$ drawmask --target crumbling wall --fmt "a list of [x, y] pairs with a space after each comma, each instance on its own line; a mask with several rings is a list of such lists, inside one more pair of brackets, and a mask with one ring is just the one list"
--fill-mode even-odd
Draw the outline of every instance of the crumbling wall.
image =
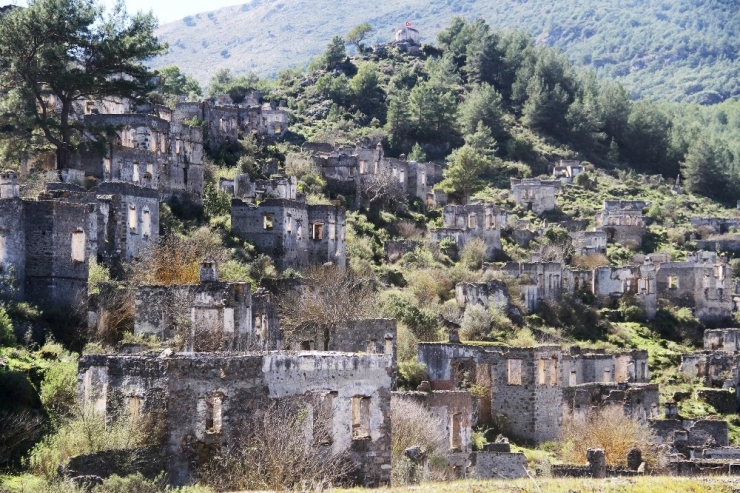
[[557, 192], [561, 189], [561, 184], [559, 180], [519, 179], [511, 179], [511, 193], [515, 202], [520, 206], [533, 212], [538, 215], [550, 210], [555, 209], [555, 201]]

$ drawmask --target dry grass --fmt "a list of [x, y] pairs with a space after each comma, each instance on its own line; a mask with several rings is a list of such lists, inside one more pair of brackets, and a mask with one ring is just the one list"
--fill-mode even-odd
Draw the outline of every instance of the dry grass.
[[609, 261], [605, 255], [601, 254], [594, 253], [583, 256], [575, 256], [573, 260], [573, 265], [579, 269], [592, 270], [596, 268], [609, 265]]
[[393, 398], [391, 402], [391, 422], [392, 426], [391, 447], [391, 454], [392, 476], [394, 484], [405, 484], [419, 480], [420, 478], [411, 477], [408, 460], [403, 457], [404, 449], [419, 445], [428, 458], [444, 452], [446, 444], [445, 434], [443, 432], [445, 425], [425, 407], [417, 402], [398, 398]]
[[[714, 493], [730, 493], [736, 491], [740, 484], [740, 480], [733, 477], [690, 478], [659, 476], [655, 477], [648, 476], [639, 478], [582, 479], [561, 478], [505, 480], [468, 480], [445, 483], [429, 483], [405, 487], [381, 488], [373, 491], [380, 493], [399, 493], [411, 491], [418, 493], [455, 493], [462, 492], [485, 493], [501, 492], [512, 493], [584, 493], [588, 492], [611, 493], [705, 493], [710, 491]], [[360, 491], [360, 489], [352, 490], [333, 490], [338, 492], [347, 491]]]
[[569, 418], [565, 420], [563, 430], [562, 447], [558, 457], [566, 463], [581, 464], [586, 463], [586, 450], [590, 448], [600, 448], [605, 450], [607, 464], [614, 466], [625, 465], [627, 453], [633, 448], [638, 448], [642, 451], [643, 459], [650, 465], [654, 465], [657, 461], [657, 451], [654, 434], [647, 425], [626, 416], [622, 408], [618, 406], [607, 406], [591, 412], [584, 418]]

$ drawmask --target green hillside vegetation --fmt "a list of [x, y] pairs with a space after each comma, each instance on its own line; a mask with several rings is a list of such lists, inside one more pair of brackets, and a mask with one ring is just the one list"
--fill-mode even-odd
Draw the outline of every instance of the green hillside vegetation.
[[[418, 342], [445, 340], [448, 335], [442, 319], [460, 323], [460, 335], [465, 343], [520, 346], [548, 343], [606, 349], [647, 348], [652, 381], [660, 384], [664, 399], [702, 385], [677, 371], [680, 356], [700, 346], [704, 327], [688, 309], [660, 301], [657, 317], [649, 321], [638, 301], [626, 298], [600, 308], [586, 290], [564, 298], [561, 303], [543, 302], [537, 312], [515, 317], [494, 306], [460, 309], [453, 297], [456, 283], [492, 279], [483, 269], [483, 244], [472, 240], [459, 253], [448, 241], [436, 246], [426, 241], [429, 229], [441, 225], [440, 212], [391, 194], [359, 210], [353, 197], [330, 194], [319, 172], [299, 149], [306, 140], [350, 145], [382, 143], [387, 154], [437, 162], [445, 167], [443, 185], [453, 201], [488, 199], [512, 213], [512, 221], [502, 229], [503, 256], [498, 260], [530, 261], [534, 254], [581, 268], [626, 264], [635, 253], [665, 252], [682, 261], [704, 234], [688, 222], [696, 215], [737, 216], [735, 202], [740, 193], [740, 103], [731, 100], [708, 108], [694, 104], [632, 102], [628, 91], [616, 81], [600, 81], [593, 72], [577, 70], [560, 50], [535, 45], [530, 35], [517, 31], [498, 31], [481, 20], [470, 22], [457, 18], [439, 32], [436, 47], [426, 45], [418, 57], [390, 50], [347, 58], [343, 36], [335, 36], [304, 70], [284, 70], [274, 80], [219, 71], [209, 83], [210, 96], [228, 92], [237, 101], [255, 88], [263, 91], [267, 100], [285, 100], [292, 115], [289, 135], [279, 142], [251, 138], [208, 151], [203, 208], [175, 200], [160, 207], [161, 241], [149, 257], [137, 261], [115, 280], [105, 268], [92, 264], [89, 291], [101, 293], [100, 284], [112, 282], [121, 310], [112, 312], [106, 332], [89, 334], [65, 322], [68, 318], [6, 299], [0, 309], [0, 394], [14, 397], [0, 402], [0, 466], [23, 476], [0, 477], [10, 491], [82, 491], [58, 480], [57, 468], [73, 455], [107, 449], [124, 449], [156, 442], [156, 422], [149, 430], [125, 421], [98, 421], [74, 405], [77, 356], [70, 349], [100, 352], [135, 343], [162, 351], [162, 343], [132, 336], [132, 291], [141, 284], [180, 284], [197, 282], [198, 263], [207, 255], [218, 262], [221, 281], [251, 281], [253, 289], [273, 278], [318, 277], [316, 270], [279, 272], [271, 259], [230, 234], [230, 197], [217, 189], [218, 179], [244, 172], [258, 178], [263, 161], [277, 161], [281, 172], [298, 177], [298, 186], [312, 204], [338, 200], [347, 207], [348, 278], [372, 295], [371, 313], [398, 320], [399, 388], [414, 389], [426, 376], [426, 368], [416, 360]], [[650, 201], [648, 232], [641, 248], [610, 243], [606, 255], [579, 257], [570, 246], [568, 232], [552, 224], [565, 219], [593, 221], [605, 199], [642, 199]], [[558, 195], [556, 209], [538, 217], [516, 205], [508, 194], [510, 177], [548, 176], [550, 164], [560, 159], [582, 159], [588, 169]], [[178, 70], [171, 67], [152, 99], [172, 105], [179, 90], [196, 99], [200, 88]], [[166, 491], [163, 484], [136, 476], [125, 479], [114, 477], [92, 491]], [[383, 261], [383, 242], [402, 238], [419, 240], [419, 246], [393, 265]], [[524, 219], [546, 232], [526, 250], [516, 245], [512, 234], [514, 219]], [[680, 402], [682, 415], [692, 418], [718, 414], [715, 409], [690, 397]], [[528, 453], [533, 461], [560, 459], [569, 444], [559, 443]], [[732, 414], [728, 418], [734, 445], [740, 438], [740, 420]], [[32, 426], [20, 441], [6, 430], [19, 430], [18, 418]], [[518, 282], [503, 277], [517, 305]], [[740, 277], [740, 259], [732, 258], [733, 277]], [[209, 491], [208, 483], [181, 491]], [[682, 192], [676, 194], [675, 181], [680, 173]], [[479, 443], [485, 430], [476, 430]]]
[[170, 45], [170, 53], [153, 61], [156, 67], [175, 64], [204, 83], [220, 69], [229, 68], [240, 74], [252, 71], [262, 76], [276, 75], [280, 70], [293, 66], [304, 67], [308, 59], [318, 54], [335, 33], [347, 31], [353, 26], [367, 21], [374, 30], [365, 40], [366, 45], [393, 40], [394, 29], [409, 21], [420, 30], [424, 42], [430, 42], [456, 15], [468, 19], [483, 18], [492, 26], [505, 29], [516, 28], [528, 33], [541, 44], [560, 48], [578, 65], [594, 68], [599, 76], [621, 81], [634, 97], [711, 104], [740, 95], [738, 52], [740, 48], [740, 20], [735, 3], [730, 0], [635, 1], [579, 0], [556, 2], [549, 0], [504, 0], [497, 2], [454, 0], [412, 0], [402, 3], [381, 1], [370, 4], [356, 0], [341, 2], [298, 0], [279, 2], [253, 0], [244, 4], [192, 16], [161, 26], [157, 34]]

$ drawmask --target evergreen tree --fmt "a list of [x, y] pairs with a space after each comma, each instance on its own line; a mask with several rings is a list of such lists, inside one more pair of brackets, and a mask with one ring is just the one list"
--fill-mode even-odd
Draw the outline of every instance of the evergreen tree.
[[366, 62], [360, 64], [357, 74], [350, 80], [349, 84], [356, 106], [365, 114], [371, 116], [375, 114], [382, 114], [382, 105], [381, 101], [382, 93], [379, 87], [379, 78], [375, 63]]
[[417, 141], [412, 148], [408, 156], [408, 160], [417, 162], [422, 163], [427, 161], [427, 157], [425, 152]]
[[1, 139], [19, 139], [32, 146], [51, 145], [56, 148], [58, 168], [66, 168], [81, 137], [81, 127], [71, 121], [74, 104], [82, 100], [109, 97], [140, 99], [152, 90], [153, 75], [142, 63], [165, 50], [153, 33], [157, 23], [152, 14], [128, 15], [122, 2], [116, 3], [110, 15], [105, 15], [103, 7], [95, 0], [32, 0], [26, 8], [14, 8], [0, 15], [0, 63], [4, 69], [0, 73], [0, 94], [5, 110], [0, 118]]
[[715, 139], [710, 139], [703, 135], [691, 143], [681, 165], [681, 171], [685, 184], [691, 192], [721, 200], [726, 200], [734, 198], [735, 189], [731, 185], [731, 179], [727, 171], [730, 167], [731, 157], [726, 147]]
[[358, 52], [362, 53], [364, 48], [362, 42], [373, 30], [372, 26], [366, 22], [353, 27], [345, 37], [345, 42], [352, 45], [356, 46]]
[[330, 69], [346, 60], [346, 50], [344, 41], [341, 36], [334, 36], [328, 45], [326, 50], [322, 56], [323, 63], [326, 69]]
[[489, 128], [495, 135], [499, 135], [503, 134], [503, 124], [502, 120], [503, 112], [501, 108], [502, 98], [500, 94], [490, 84], [484, 83], [474, 86], [470, 91], [463, 102], [459, 107], [458, 114], [458, 121], [463, 135], [469, 134], [474, 132], [480, 123]]
[[399, 90], [393, 92], [388, 101], [387, 117], [386, 118], [387, 123], [385, 128], [388, 134], [389, 146], [395, 152], [399, 152], [411, 128], [411, 121], [409, 109], [409, 92], [405, 90]]
[[486, 185], [481, 176], [491, 168], [491, 161], [484, 155], [470, 145], [466, 144], [452, 152], [448, 158], [448, 168], [444, 170], [444, 179], [441, 183], [442, 188], [449, 193], [461, 194], [467, 202], [471, 194], [482, 189]]

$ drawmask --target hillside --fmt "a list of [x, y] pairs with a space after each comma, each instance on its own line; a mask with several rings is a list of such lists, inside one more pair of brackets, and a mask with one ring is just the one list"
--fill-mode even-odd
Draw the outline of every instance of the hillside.
[[673, 2], [641, 1], [574, 0], [570, 2], [556, 2], [549, 0], [503, 0], [499, 2], [452, 0], [410, 0], [404, 3], [382, 0], [372, 4], [351, 0], [339, 3], [322, 0], [291, 0], [281, 1], [253, 0], [245, 4], [200, 14], [161, 26], [157, 34], [171, 45], [169, 54], [156, 60], [154, 66], [176, 64], [205, 84], [219, 68], [230, 68], [237, 73], [253, 71], [262, 76], [270, 76], [285, 68], [296, 66], [305, 67], [310, 58], [320, 53], [332, 36], [349, 31], [352, 26], [368, 21], [375, 29], [370, 42], [382, 42], [392, 39], [394, 28], [409, 20], [421, 31], [424, 42], [433, 43], [436, 35], [455, 15], [471, 19], [482, 16], [493, 27], [522, 29], [529, 32], [540, 42], [562, 49], [575, 64], [594, 68], [600, 76], [617, 79], [632, 91], [632, 96], [709, 104], [740, 95], [740, 61], [736, 58], [740, 47], [740, 19], [733, 1], [680, 0]]

